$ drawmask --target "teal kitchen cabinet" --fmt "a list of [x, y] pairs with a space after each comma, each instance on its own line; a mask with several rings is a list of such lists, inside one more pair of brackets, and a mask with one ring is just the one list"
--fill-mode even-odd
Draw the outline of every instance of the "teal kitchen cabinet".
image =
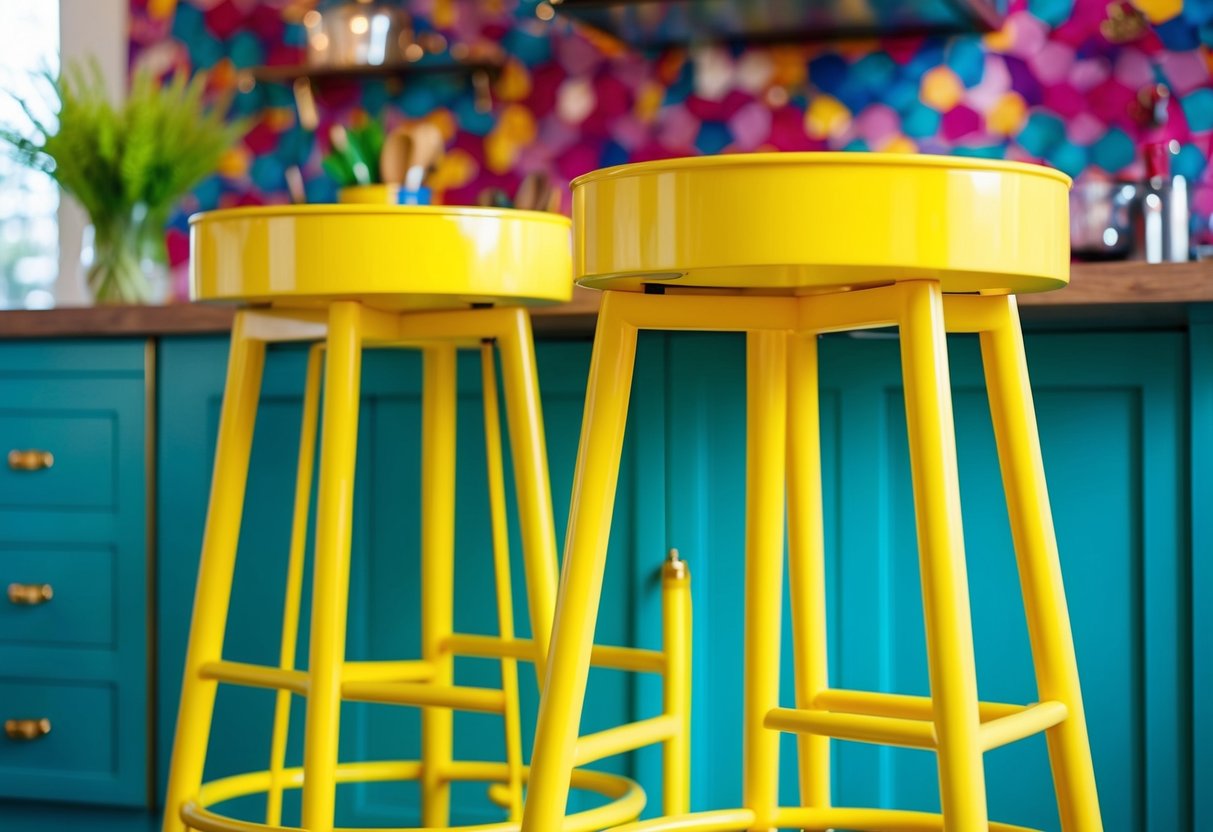
[[[1122, 831], [1193, 829], [1188, 569], [1186, 342], [1180, 333], [1029, 335], [1028, 353], [1107, 830]], [[822, 348], [822, 419], [831, 682], [838, 687], [927, 695], [928, 683], [897, 342], [879, 335], [825, 337]], [[741, 337], [690, 335], [670, 339], [667, 404], [667, 537], [690, 562], [695, 610], [695, 664], [693, 720], [693, 804], [700, 809], [739, 805], [741, 752], [744, 457], [744, 341]], [[1037, 699], [976, 338], [955, 337], [950, 344], [966, 540], [981, 695], [990, 700], [1031, 702]], [[935, 764], [930, 753], [835, 742], [834, 797], [840, 803], [937, 810]], [[986, 765], [992, 818], [1040, 829], [1058, 829], [1044, 741], [1039, 737], [990, 753]], [[781, 783], [785, 801], [796, 801], [794, 739], [785, 736]], [[783, 702], [793, 705], [789, 636], [785, 610]], [[652, 604], [639, 609], [651, 619]]]
[[[0, 582], [52, 583], [56, 595], [49, 605], [19, 608], [0, 598], [0, 719], [40, 717], [52, 707], [53, 732], [36, 744], [0, 740], [0, 829], [132, 832], [159, 828], [147, 791], [161, 795], [170, 752], [227, 355], [226, 338], [171, 336], [157, 340], [60, 340], [0, 344], [0, 433], [14, 449], [52, 449], [55, 466], [39, 473], [0, 471]], [[1212, 822], [1213, 653], [1208, 636], [1213, 593], [1213, 317], [1187, 331], [1029, 335], [1027, 342], [1108, 830], [1205, 829]], [[677, 546], [690, 565], [695, 603], [694, 804], [703, 809], [740, 800], [744, 403], [744, 340], [736, 335], [642, 335], [598, 641], [660, 646], [660, 564], [666, 547]], [[896, 341], [877, 336], [822, 340], [822, 411], [832, 680], [839, 686], [925, 694], [927, 681]], [[349, 644], [350, 658], [396, 658], [417, 653], [420, 358], [408, 351], [375, 351], [364, 364]], [[952, 342], [958, 440], [981, 691], [987, 698], [1030, 701], [1035, 693], [977, 348], [969, 337]], [[226, 649], [232, 660], [276, 662], [305, 358], [300, 348], [279, 347], [268, 360]], [[477, 360], [470, 352], [460, 363], [457, 561], [460, 630], [495, 632]], [[563, 536], [590, 352], [588, 341], [544, 341], [538, 347], [558, 532]], [[836, 801], [933, 809], [935, 761], [926, 753], [837, 742], [834, 775]], [[993, 816], [1055, 832], [1057, 825], [1043, 742], [1037, 739], [991, 753], [987, 762]], [[208, 777], [265, 768], [273, 694], [224, 686], [219, 697]], [[409, 758], [418, 752], [418, 720], [410, 708], [347, 705], [344, 758]], [[594, 670], [583, 731], [657, 713], [661, 687], [654, 677]], [[417, 816], [415, 784], [344, 786], [340, 814], [351, 825], [402, 824]], [[499, 754], [501, 722], [489, 716], [459, 715], [457, 754]], [[647, 749], [603, 764], [659, 793], [660, 753]], [[459, 790], [460, 820], [474, 823], [491, 811], [481, 786]], [[497, 684], [496, 663], [469, 659], [457, 665], [462, 682]], [[536, 698], [534, 677], [522, 666], [525, 745], [528, 749]], [[794, 740], [784, 739], [783, 797], [795, 801]], [[525, 610], [517, 534], [512, 539], [515, 609]], [[260, 818], [264, 801], [251, 798], [228, 808], [242, 817]], [[146, 545], [150, 505], [154, 505], [154, 547]], [[287, 756], [299, 760], [301, 737], [296, 729]], [[293, 725], [302, 725], [302, 701], [295, 700]], [[306, 636], [296, 661], [306, 664]]]
[[[0, 343], [0, 439], [7, 462], [0, 471], [0, 586], [7, 596], [0, 599], [0, 720], [6, 723], [6, 737], [0, 737], [0, 798], [21, 798], [115, 806], [146, 806], [150, 800], [148, 743], [152, 734], [146, 653], [150, 630], [148, 520], [146, 480], [145, 364], [151, 354], [145, 341], [101, 342], [80, 340], [48, 344]], [[36, 727], [32, 737], [18, 738], [20, 723]]]
[[[380, 350], [365, 354], [357, 472], [348, 651], [351, 660], [406, 658], [419, 656], [420, 354], [412, 351]], [[159, 466], [159, 595], [161, 602], [158, 674], [160, 701], [158, 759], [161, 789], [167, 769], [223, 385], [227, 343], [213, 338], [169, 340], [161, 348]], [[230, 660], [277, 664], [285, 568], [306, 355], [302, 348], [271, 348], [255, 431], [252, 464], [225, 654]], [[478, 354], [467, 350], [460, 355], [459, 380], [456, 564], [456, 629], [463, 632], [497, 632], [489, 533]], [[599, 630], [599, 639], [612, 644], [635, 641], [630, 610], [632, 590], [658, 571], [664, 554], [660, 538], [644, 532], [648, 515], [661, 511], [661, 504], [637, 504], [631, 483], [648, 478], [646, 468], [662, 463], [644, 457], [642, 437], [652, 431], [640, 410], [625, 472], [608, 589], [618, 602]], [[538, 352], [558, 533], [563, 535], [589, 360], [588, 342], [542, 342]], [[215, 716], [207, 778], [267, 767], [273, 693], [221, 685]], [[343, 712], [342, 756], [346, 759], [417, 759], [420, 724], [415, 709], [350, 703]], [[347, 824], [394, 826], [416, 817], [416, 784], [368, 784], [344, 788], [339, 811]], [[625, 721], [633, 706], [632, 680], [620, 673], [596, 672], [585, 730], [595, 730]], [[456, 757], [500, 759], [503, 737], [500, 717], [457, 713], [455, 723]], [[483, 784], [456, 784], [457, 819], [467, 824], [501, 815], [487, 800]], [[499, 685], [498, 663], [471, 659], [456, 662], [458, 683]], [[513, 584], [519, 631], [529, 635], [517, 526], [512, 524]], [[524, 745], [528, 750], [537, 700], [535, 675], [522, 664]], [[658, 387], [665, 341], [653, 338], [642, 350], [650, 369], [640, 373], [641, 384]], [[296, 699], [287, 761], [300, 760], [303, 702]], [[260, 819], [265, 802], [251, 798], [229, 808], [234, 815]], [[628, 772], [628, 760], [606, 761], [607, 769]], [[306, 666], [306, 637], [302, 638], [297, 666]]]

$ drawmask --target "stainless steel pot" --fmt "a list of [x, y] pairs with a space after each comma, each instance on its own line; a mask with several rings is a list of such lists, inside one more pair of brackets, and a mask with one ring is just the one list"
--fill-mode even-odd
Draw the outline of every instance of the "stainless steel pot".
[[1134, 222], [1135, 206], [1142, 187], [1133, 183], [1097, 181], [1075, 184], [1070, 192], [1070, 235], [1072, 255], [1080, 259], [1126, 259], [1131, 255], [1134, 245]]
[[304, 18], [308, 41], [306, 60], [310, 66], [332, 68], [382, 65], [405, 62], [405, 52], [414, 40], [409, 16], [403, 9], [385, 4], [365, 2], [349, 2], [310, 12]]

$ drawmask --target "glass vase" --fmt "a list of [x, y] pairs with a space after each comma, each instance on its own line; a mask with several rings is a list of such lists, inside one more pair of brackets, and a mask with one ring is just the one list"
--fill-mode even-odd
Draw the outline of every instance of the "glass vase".
[[81, 250], [81, 264], [83, 279], [88, 294], [96, 305], [149, 304], [163, 304], [167, 299], [169, 279], [163, 240], [162, 224], [150, 221], [145, 211], [136, 210], [128, 217], [110, 217], [100, 220], [96, 218], [84, 231]]

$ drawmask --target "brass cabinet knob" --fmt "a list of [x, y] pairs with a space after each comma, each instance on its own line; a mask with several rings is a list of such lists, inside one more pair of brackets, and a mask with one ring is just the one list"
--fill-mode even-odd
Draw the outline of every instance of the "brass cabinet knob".
[[4, 722], [6, 736], [11, 740], [18, 741], [31, 741], [38, 740], [51, 732], [51, 721], [46, 718], [31, 718], [29, 719], [9, 719]]
[[35, 606], [43, 604], [51, 600], [54, 594], [51, 584], [24, 584], [15, 582], [8, 585], [7, 592], [8, 601], [15, 605]]
[[8, 464], [11, 469], [17, 471], [37, 471], [51, 468], [54, 463], [54, 454], [48, 451], [33, 449], [12, 449], [8, 455]]

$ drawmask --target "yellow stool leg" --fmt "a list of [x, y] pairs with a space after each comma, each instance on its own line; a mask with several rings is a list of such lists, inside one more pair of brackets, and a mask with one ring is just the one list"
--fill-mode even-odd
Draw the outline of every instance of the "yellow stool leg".
[[904, 301], [901, 322], [901, 350], [926, 631], [930, 681], [937, 741], [941, 797], [945, 832], [979, 832], [988, 828], [975, 666], [963, 540], [951, 394], [941, 289], [936, 282], [918, 281], [903, 283]]
[[[490, 509], [491, 532], [499, 635], [503, 640], [512, 641], [515, 636], [502, 444], [494, 354], [494, 346], [490, 340], [481, 344], [483, 408], [485, 426], [486, 462]], [[502, 690], [504, 697], [504, 727], [508, 776], [508, 818], [513, 821], [521, 819], [522, 789], [522, 758], [518, 672], [516, 658], [502, 656], [500, 661]]]
[[202, 665], [221, 660], [247, 478], [252, 438], [263, 369], [265, 343], [251, 340], [246, 336], [247, 313], [238, 313], [234, 324], [206, 523], [171, 764], [167, 787], [164, 827], [165, 832], [182, 832], [185, 828], [178, 813], [183, 802], [196, 797], [201, 784], [218, 682], [199, 678]]
[[679, 718], [679, 729], [663, 745], [663, 813], [670, 816], [685, 814], [690, 811], [690, 755], [691, 707], [692, 605], [689, 571], [684, 561], [678, 558], [676, 549], [671, 551], [663, 567], [662, 595], [663, 645], [666, 661], [663, 677], [663, 712]]
[[342, 676], [344, 660], [360, 389], [362, 310], [357, 302], [339, 301], [330, 306], [325, 377], [315, 549], [309, 671], [303, 766], [302, 827], [310, 832], [332, 832], [334, 823]]
[[[309, 351], [302, 408], [302, 417], [294, 503], [284, 602], [279, 667], [285, 670], [295, 669], [296, 652], [314, 462], [318, 415], [322, 352], [320, 345], [314, 345]], [[270, 783], [267, 795], [266, 824], [272, 826], [281, 825], [283, 794], [283, 773], [289, 729], [292, 694], [290, 690], [278, 690], [275, 695], [275, 706], [271, 744]]]
[[537, 654], [536, 671], [542, 681], [544, 664], [550, 642], [557, 586], [557, 552], [555, 527], [537, 369], [530, 318], [526, 310], [514, 309], [509, 327], [499, 336], [498, 345], [501, 353], [508, 427], [514, 470], [531, 626]]
[[598, 611], [634, 365], [637, 330], [619, 312], [613, 292], [603, 294], [591, 362], [566, 542], [560, 600], [555, 612], [552, 639], [537, 722], [528, 793], [523, 816], [522, 832], [553, 832], [562, 829]]
[[[788, 407], [788, 492], [789, 582], [794, 646], [797, 708], [813, 709], [816, 696], [828, 686], [827, 624], [822, 500], [817, 333], [790, 336]], [[823, 808], [830, 806], [830, 738], [802, 732], [798, 738], [801, 806]]]
[[997, 308], [997, 328], [982, 332], [980, 337], [992, 415], [1019, 569], [1040, 699], [1061, 701], [1069, 711], [1066, 719], [1046, 732], [1063, 832], [1098, 832], [1103, 829], [1083, 708], [1078, 671], [1048, 495], [1022, 337], [1016, 303], [1013, 297], [991, 297], [981, 302]]
[[[439, 687], [453, 684], [453, 656], [442, 646], [453, 630], [456, 419], [456, 348], [452, 345], [429, 346], [424, 350], [422, 409], [422, 537], [421, 554], [422, 658], [434, 667], [433, 683]], [[422, 825], [428, 827], [445, 827], [449, 824], [450, 784], [446, 777], [452, 755], [453, 712], [448, 708], [428, 707], [422, 711]]]
[[751, 332], [747, 336], [747, 428], [744, 704], [744, 802], [756, 814], [755, 831], [773, 829], [778, 805], [779, 733], [764, 726], [768, 713], [779, 706], [779, 676], [784, 534], [787, 403], [787, 334], [780, 331]]

